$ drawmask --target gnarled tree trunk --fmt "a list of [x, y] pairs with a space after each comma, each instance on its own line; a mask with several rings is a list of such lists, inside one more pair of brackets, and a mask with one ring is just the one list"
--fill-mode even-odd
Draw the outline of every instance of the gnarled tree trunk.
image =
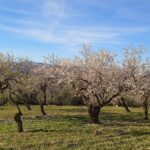
[[88, 112], [91, 118], [92, 123], [96, 124], [100, 124], [99, 118], [100, 108], [99, 106], [95, 106], [94, 104], [89, 104], [88, 107]]
[[18, 132], [23, 132], [23, 125], [21, 117], [22, 117], [22, 113], [20, 111], [18, 114], [17, 112], [14, 116], [14, 119], [17, 125]]
[[131, 112], [131, 111], [127, 105], [124, 98], [122, 96], [120, 100], [119, 99], [119, 104], [125, 108], [126, 112]]
[[44, 94], [44, 104], [47, 105], [47, 97], [46, 88], [43, 94]]
[[144, 116], [145, 118], [143, 119], [148, 120], [149, 119], [148, 114], [148, 96], [146, 96], [143, 102]]
[[[13, 99], [12, 94], [11, 92], [9, 96], [10, 98], [10, 99], [16, 106], [18, 110], [18, 114], [17, 112], [14, 116], [14, 119], [17, 125], [18, 132], [23, 132], [23, 123], [21, 118], [23, 114], [22, 113], [19, 107], [19, 106], [15, 100]], [[14, 92], [14, 94], [15, 94], [15, 93]]]
[[26, 105], [27, 109], [27, 110], [31, 110], [30, 104], [28, 104]]
[[40, 105], [40, 110], [43, 116], [46, 116], [46, 113], [44, 109], [44, 104], [42, 102]]

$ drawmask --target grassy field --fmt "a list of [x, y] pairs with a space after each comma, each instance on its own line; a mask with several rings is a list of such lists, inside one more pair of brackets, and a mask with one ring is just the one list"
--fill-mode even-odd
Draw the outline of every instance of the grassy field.
[[90, 118], [88, 116], [86, 111], [86, 107], [59, 106], [46, 106], [47, 117], [41, 119], [39, 109], [37, 106], [32, 107], [32, 111], [27, 111], [25, 107], [21, 108], [24, 115], [23, 119], [24, 125], [24, 133], [16, 133], [16, 126], [12, 118], [16, 111], [15, 107], [10, 106], [8, 107], [0, 107], [0, 150], [3, 149], [29, 150], [27, 149], [36, 150], [58, 150], [79, 149], [84, 150], [88, 149], [93, 150], [146, 150], [150, 149], [150, 121], [143, 121], [142, 118], [143, 118], [142, 109], [138, 108], [133, 108], [131, 113], [125, 112], [123, 108], [110, 107], [106, 107], [102, 109], [100, 117], [101, 123], [100, 125], [94, 125], [89, 123]]

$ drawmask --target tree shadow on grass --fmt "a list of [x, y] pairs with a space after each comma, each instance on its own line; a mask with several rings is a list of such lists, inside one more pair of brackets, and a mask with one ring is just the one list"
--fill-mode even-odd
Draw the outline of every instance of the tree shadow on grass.
[[78, 122], [83, 123], [88, 123], [89, 119], [88, 116], [72, 115], [71, 116], [69, 115], [64, 115], [66, 116], [61, 117], [63, 116], [57, 116], [57, 119], [62, 119], [63, 120], [64, 119], [66, 121], [70, 121], [74, 123]]
[[38, 149], [42, 147], [42, 149], [44, 145], [45, 148], [52, 148], [50, 147], [54, 145], [53, 144], [46, 142], [41, 143], [31, 144], [30, 144], [24, 147], [24, 149], [37, 149], [38, 146]]
[[31, 129], [33, 130], [24, 131], [28, 133], [29, 132], [34, 132], [32, 133], [41, 132], [53, 132], [51, 130], [45, 129]]
[[132, 135], [135, 136], [139, 136], [137, 137], [142, 136], [150, 136], [150, 131], [146, 132], [147, 131], [132, 131]]
[[40, 132], [49, 133], [53, 133], [53, 132], [61, 134], [60, 133], [64, 134], [62, 133], [68, 133], [81, 132], [81, 130], [76, 131], [76, 129], [68, 128], [70, 129], [66, 128], [61, 128], [53, 129], [55, 128], [50, 129], [46, 129], [41, 128], [37, 129], [32, 129], [24, 132], [29, 133], [36, 133]]
[[75, 112], [78, 113], [76, 112], [86, 113], [86, 109], [84, 107], [82, 108], [74, 108], [70, 109], [64, 108], [59, 109], [59, 108], [52, 109], [51, 111], [56, 111], [63, 112], [67, 113], [66, 112], [72, 113], [71, 112], [73, 113]]
[[[150, 121], [149, 120], [147, 121], [143, 120], [143, 115], [142, 113], [138, 113], [134, 112], [121, 114], [122, 113], [120, 113], [102, 112], [99, 117], [100, 117], [101, 125], [106, 126], [118, 126], [122, 127], [129, 126], [138, 126], [143, 125], [141, 126], [146, 126], [150, 125]], [[41, 116], [38, 116], [30, 118], [25, 118], [28, 120], [42, 120], [64, 122], [64, 123], [69, 122], [72, 124], [77, 124], [75, 125], [82, 124], [87, 124], [91, 123], [91, 120], [87, 113], [87, 115], [70, 115], [61, 114], [57, 115]]]
[[106, 113], [102, 113], [100, 117], [103, 125], [106, 126], [133, 126], [131, 125], [137, 126], [141, 126], [139, 125], [145, 126], [150, 125], [150, 121], [149, 120], [145, 120], [143, 119], [143, 115], [140, 113], [134, 113], [134, 112], [126, 114], [113, 113], [109, 113], [105, 112]]
[[89, 118], [87, 114], [87, 116], [85, 115], [86, 116], [80, 115], [55, 115], [51, 116], [37, 116], [33, 118], [25, 118], [28, 120], [44, 120], [59, 121], [63, 121], [64, 122], [69, 121], [73, 123], [80, 123], [84, 124], [89, 122]]

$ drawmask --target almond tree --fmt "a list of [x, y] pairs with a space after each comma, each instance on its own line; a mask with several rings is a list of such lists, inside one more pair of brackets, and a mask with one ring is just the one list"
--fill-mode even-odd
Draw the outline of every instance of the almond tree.
[[7, 83], [10, 79], [11, 81], [11, 76], [9, 72], [9, 68], [11, 64], [12, 67], [10, 60], [9, 62], [10, 57], [9, 59], [10, 56], [9, 55], [7, 56], [3, 55], [5, 54], [0, 53], [0, 92], [1, 92], [5, 91], [8, 87]]
[[14, 116], [14, 120], [16, 121], [18, 129], [18, 132], [22, 132], [23, 130], [22, 120], [21, 119], [22, 113], [17, 102], [15, 101], [16, 93], [14, 91], [16, 90], [14, 90], [17, 84], [20, 83], [20, 68], [18, 67], [16, 61], [15, 63], [15, 59], [12, 55], [6, 54], [8, 55], [2, 55], [1, 53], [0, 65], [1, 75], [0, 73], [1, 87], [1, 92], [7, 92], [9, 96], [9, 100], [16, 105], [16, 106], [18, 110], [18, 114], [17, 112]]
[[149, 105], [150, 99], [150, 72], [148, 73], [147, 73], [141, 77], [140, 78], [141, 81], [139, 82], [142, 82], [142, 85], [140, 89], [141, 93], [141, 98], [143, 102], [144, 115], [144, 119], [147, 120], [149, 119], [148, 114]]
[[47, 103], [47, 92], [51, 93], [51, 91], [52, 91], [56, 88], [61, 75], [61, 71], [60, 70], [61, 66], [59, 65], [58, 64], [58, 59], [54, 58], [54, 56], [49, 56], [46, 58], [46, 62], [40, 66], [35, 67], [33, 71], [33, 79], [34, 83], [32, 84], [33, 88], [38, 94], [38, 96], [40, 104], [40, 108], [42, 115], [46, 116], [46, 112], [44, 110], [44, 105], [48, 104]]
[[32, 100], [33, 93], [32, 89], [30, 87], [30, 80], [32, 76], [32, 71], [34, 67], [34, 64], [29, 59], [25, 58], [19, 58], [19, 61], [17, 63], [17, 67], [21, 68], [20, 69], [21, 79], [21, 85], [20, 83], [17, 87], [16, 93], [17, 91], [18, 97], [21, 101], [23, 103], [24, 103], [28, 110], [31, 110], [30, 103], [31, 98]]
[[145, 118], [144, 119], [148, 120], [148, 109], [150, 93], [150, 61], [146, 58], [144, 54], [145, 54], [146, 50], [144, 47], [140, 46], [138, 47], [129, 47], [126, 49], [125, 50], [125, 62], [124, 64], [129, 71], [132, 76], [133, 82], [132, 91], [133, 95], [136, 95], [135, 98], [137, 95], [142, 98], [140, 98], [140, 99], [143, 105], [144, 113]]
[[142, 63], [142, 68], [141, 66], [140, 71], [138, 75], [138, 76], [135, 77], [135, 93], [139, 93], [137, 94], [140, 95], [142, 104], [143, 104], [144, 115], [144, 119], [146, 120], [150, 119], [148, 117], [148, 113], [150, 98], [150, 62], [148, 61], [144, 63]]
[[77, 58], [73, 61], [70, 61], [70, 65], [68, 71], [68, 79], [69, 83], [73, 86], [77, 93], [77, 94], [81, 94], [84, 98], [88, 107], [88, 112], [90, 115], [92, 122], [98, 124], [100, 123], [99, 118], [98, 118], [101, 108], [108, 104], [115, 98], [125, 91], [127, 91], [129, 86], [130, 86], [129, 81], [131, 76], [128, 73], [126, 69], [121, 66], [118, 65], [115, 61], [115, 56], [107, 50], [103, 50], [95, 52], [91, 51], [89, 47], [84, 47], [83, 52], [82, 50], [83, 57], [81, 58]]

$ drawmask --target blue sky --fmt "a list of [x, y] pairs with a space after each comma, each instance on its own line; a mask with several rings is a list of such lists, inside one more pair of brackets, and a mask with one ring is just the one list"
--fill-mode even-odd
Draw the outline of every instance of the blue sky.
[[27, 56], [36, 61], [42, 61], [43, 56], [45, 56], [50, 53], [53, 53], [59, 56], [64, 57], [71, 57], [78, 55], [78, 51], [82, 48], [83, 43], [91, 43], [94, 49], [104, 48], [115, 51], [119, 56], [121, 50], [131, 44], [136, 45], [134, 46], [143, 44], [147, 49], [150, 49], [150, 0], [0, 0], [0, 51], [5, 53], [12, 52], [16, 55], [23, 56]]

